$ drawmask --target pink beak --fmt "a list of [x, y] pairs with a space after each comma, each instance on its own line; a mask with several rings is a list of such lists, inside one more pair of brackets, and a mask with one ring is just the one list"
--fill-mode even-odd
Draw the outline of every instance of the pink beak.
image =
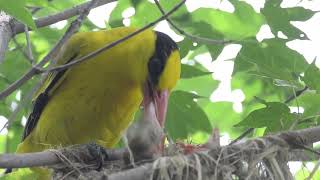
[[167, 90], [158, 91], [151, 88], [147, 85], [146, 84], [144, 91], [144, 97], [143, 101], [144, 111], [144, 116], [147, 117], [154, 117], [154, 114], [149, 114], [151, 113], [155, 113], [155, 116], [161, 128], [162, 127], [163, 128], [165, 124], [166, 115], [167, 111], [168, 99], [169, 95], [169, 91]]

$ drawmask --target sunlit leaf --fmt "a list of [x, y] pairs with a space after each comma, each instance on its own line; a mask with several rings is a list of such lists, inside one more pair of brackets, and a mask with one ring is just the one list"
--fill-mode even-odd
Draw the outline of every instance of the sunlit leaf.
[[307, 19], [312, 16], [312, 12], [309, 11], [302, 8], [290, 8], [286, 9], [280, 7], [281, 0], [268, 0], [270, 1], [266, 1], [266, 3], [264, 7], [261, 11], [261, 12], [265, 17], [268, 24], [271, 28], [272, 33], [273, 33], [276, 37], [279, 31], [280, 31], [284, 34], [290, 39], [308, 39], [307, 35], [302, 31], [291, 24], [290, 21], [297, 21]]
[[295, 118], [296, 118], [294, 114], [290, 113], [290, 110], [288, 106], [282, 103], [278, 102], [268, 102], [266, 107], [264, 108], [258, 109], [250, 113], [246, 118], [236, 125], [237, 126], [251, 127], [256, 128], [267, 127], [268, 132], [273, 132], [283, 130], [287, 130], [290, 126]]
[[239, 72], [247, 72], [258, 75], [262, 77], [267, 77], [275, 79], [280, 79], [284, 80], [293, 81], [298, 80], [298, 75], [303, 72], [304, 72], [308, 65], [305, 59], [302, 55], [286, 46], [286, 41], [279, 39], [269, 39], [259, 43], [250, 42], [243, 44], [243, 45], [235, 61], [234, 73]]
[[216, 30], [222, 34], [228, 39], [238, 40], [246, 38], [255, 36], [264, 22], [263, 16], [260, 14], [255, 12], [253, 8], [248, 4], [244, 2], [240, 1], [231, 1], [235, 8], [235, 12], [231, 13], [219, 10], [208, 8], [202, 8], [198, 9], [191, 14], [193, 22], [203, 22], [209, 24], [212, 28]]

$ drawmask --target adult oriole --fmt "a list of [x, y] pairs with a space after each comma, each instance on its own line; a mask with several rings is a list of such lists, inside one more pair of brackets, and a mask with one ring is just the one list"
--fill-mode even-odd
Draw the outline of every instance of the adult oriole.
[[[18, 145], [17, 153], [36, 152], [51, 148], [93, 142], [108, 148], [114, 146], [119, 140], [126, 129], [129, 125], [142, 102], [146, 109], [150, 107], [155, 109], [156, 114], [159, 124], [163, 127], [170, 92], [180, 77], [180, 58], [177, 45], [170, 37], [163, 33], [155, 31], [149, 29], [86, 61], [62, 71], [50, 73], [45, 82], [36, 94], [34, 101], [34, 108], [28, 119], [23, 135], [22, 142]], [[96, 50], [107, 44], [115, 41], [135, 31], [135, 28], [123, 27], [109, 30], [90, 32], [81, 32], [73, 35], [62, 49], [57, 61], [58, 65], [65, 64]]]

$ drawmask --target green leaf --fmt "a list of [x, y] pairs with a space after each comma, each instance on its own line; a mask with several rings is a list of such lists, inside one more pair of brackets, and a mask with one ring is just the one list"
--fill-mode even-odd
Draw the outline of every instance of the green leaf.
[[210, 122], [206, 114], [201, 108], [194, 100], [200, 98], [197, 95], [190, 93], [182, 91], [175, 91], [171, 94], [169, 102], [166, 124], [166, 128], [171, 138], [176, 139], [186, 139], [190, 135], [199, 132], [211, 133], [212, 129]]
[[307, 17], [311, 17], [311, 12], [307, 10], [303, 10], [302, 8], [281, 8], [280, 6], [281, 0], [268, 0], [270, 1], [266, 1], [266, 3], [264, 7], [261, 11], [261, 12], [265, 17], [269, 26], [270, 26], [272, 32], [276, 37], [279, 31], [280, 31], [284, 34], [290, 39], [298, 39], [307, 40], [308, 38], [306, 34], [302, 31], [291, 24], [290, 21], [294, 21], [303, 20], [307, 18]]
[[304, 72], [308, 65], [305, 59], [302, 55], [286, 46], [286, 41], [279, 39], [268, 39], [260, 43], [256, 42], [256, 43], [251, 42], [243, 44], [242, 48], [238, 54], [235, 61], [234, 70], [233, 74], [240, 72], [250, 72], [248, 73], [259, 75], [259, 76], [290, 81], [297, 81], [300, 73]]
[[[139, 27], [143, 26], [157, 19], [162, 16], [162, 15], [156, 4], [150, 2], [145, 0], [144, 1], [140, 0], [139, 3], [135, 3], [134, 5], [135, 9], [136, 12], [134, 16], [130, 18], [132, 26]], [[180, 2], [179, 0], [161, 0], [160, 3], [165, 12], [167, 12], [170, 10]], [[179, 16], [183, 16], [183, 15], [188, 13], [187, 9], [185, 5], [183, 5], [169, 17], [173, 20]], [[145, 15], [148, 14], [147, 16]]]
[[1, 64], [0, 69], [0, 74], [5, 77], [5, 78], [11, 82], [15, 81], [17, 79], [29, 69], [31, 65], [30, 64], [25, 58], [20, 51], [7, 51], [6, 54], [6, 60]]
[[8, 174], [6, 174], [2, 177], [0, 178], [3, 180], [31, 180], [40, 179], [39, 175], [41, 174], [34, 172], [36, 171], [32, 171], [28, 168], [20, 168]]
[[303, 114], [302, 115], [303, 118], [312, 117], [314, 116], [315, 117], [311, 119], [315, 119], [320, 121], [320, 117], [318, 117], [320, 114], [320, 94], [310, 93], [312, 92], [306, 92], [300, 96], [295, 100], [291, 102], [291, 106], [296, 106], [296, 102], [298, 102], [299, 106], [303, 108], [304, 110]]
[[39, 0], [26, 0], [26, 4], [30, 6], [46, 7], [47, 7], [49, 3], [47, 2], [49, 1]]
[[201, 22], [206, 23], [210, 25], [212, 29], [214, 29], [225, 36], [227, 39], [234, 40], [239, 40], [250, 37], [254, 37], [258, 32], [261, 26], [264, 22], [263, 16], [260, 14], [255, 12], [253, 8], [248, 4], [244, 2], [240, 1], [231, 1], [235, 8], [235, 12], [231, 13], [219, 10], [208, 8], [200, 8], [196, 10], [191, 14], [192, 18], [192, 21], [197, 22]]
[[179, 80], [177, 85], [174, 90], [190, 91], [188, 92], [192, 91], [196, 92], [198, 95], [208, 97], [212, 94], [213, 90], [217, 88], [219, 83], [218, 83], [219, 81], [214, 80], [212, 77], [212, 75], [207, 75], [203, 76], [200, 76], [188, 79], [181, 79]]
[[312, 17], [316, 12], [309, 9], [306, 9], [302, 7], [295, 7], [291, 8], [286, 8], [285, 10], [287, 11], [289, 19], [292, 21], [306, 21]]
[[231, 102], [212, 102], [208, 99], [203, 98], [198, 100], [198, 104], [200, 105], [207, 115], [210, 121], [213, 126], [214, 127], [219, 129], [220, 133], [228, 133], [229, 136], [234, 138], [240, 135], [241, 131], [241, 128], [236, 128], [235, 129], [234, 124], [238, 123], [241, 116], [241, 114], [237, 113], [233, 110], [233, 103]]
[[113, 10], [110, 15], [109, 22], [110, 26], [113, 28], [123, 26], [123, 24], [122, 19], [123, 21], [122, 13], [123, 11], [132, 6], [131, 1], [129, 0], [119, 0], [116, 6]]
[[20, 112], [16, 120], [11, 125], [8, 134], [8, 139], [7, 146], [8, 153], [10, 152], [12, 153], [16, 151], [17, 147], [17, 146], [21, 141], [21, 135], [23, 132], [23, 127], [20, 122], [21, 117], [22, 119], [23, 112]]
[[9, 117], [9, 116], [11, 113], [10, 106], [6, 103], [3, 101], [1, 101], [0, 104], [0, 116], [2, 116]]
[[291, 113], [289, 107], [285, 104], [278, 102], [268, 102], [266, 107], [264, 108], [259, 109], [255, 110], [249, 114], [246, 118], [236, 125], [236, 126], [240, 126], [256, 128], [267, 127], [268, 132], [276, 132], [282, 130], [287, 130], [290, 126], [295, 118], [295, 115]]
[[25, 0], [0, 0], [0, 10], [2, 10], [10, 15], [16, 19], [27, 25], [33, 29], [36, 29], [36, 26], [33, 20], [31, 13], [25, 8], [26, 2]]
[[181, 78], [190, 78], [206, 75], [210, 74], [213, 72], [209, 72], [203, 71], [199, 69], [194, 66], [183, 64], [181, 66]]
[[[310, 179], [315, 180], [320, 179], [320, 170], [316, 170], [311, 176], [311, 173], [312, 169], [308, 168], [306, 167], [308, 166], [302, 165], [301, 164], [301, 169], [297, 172], [296, 173], [294, 177], [297, 180], [304, 180], [310, 178], [308, 177], [313, 177]], [[312, 155], [309, 156], [312, 157]]]
[[315, 61], [311, 64], [310, 64], [308, 68], [305, 72], [304, 77], [302, 77], [302, 79], [310, 89], [316, 90], [317, 93], [320, 93], [320, 72], [319, 68], [315, 65]]

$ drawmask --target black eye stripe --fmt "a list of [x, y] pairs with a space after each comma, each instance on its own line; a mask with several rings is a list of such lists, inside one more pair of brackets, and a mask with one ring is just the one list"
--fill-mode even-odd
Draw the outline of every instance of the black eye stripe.
[[158, 84], [160, 76], [164, 69], [167, 60], [171, 53], [178, 48], [177, 44], [167, 35], [163, 33], [159, 32], [156, 31], [156, 40], [155, 51], [153, 55], [150, 59], [148, 64], [149, 78], [150, 82], [154, 87]]

